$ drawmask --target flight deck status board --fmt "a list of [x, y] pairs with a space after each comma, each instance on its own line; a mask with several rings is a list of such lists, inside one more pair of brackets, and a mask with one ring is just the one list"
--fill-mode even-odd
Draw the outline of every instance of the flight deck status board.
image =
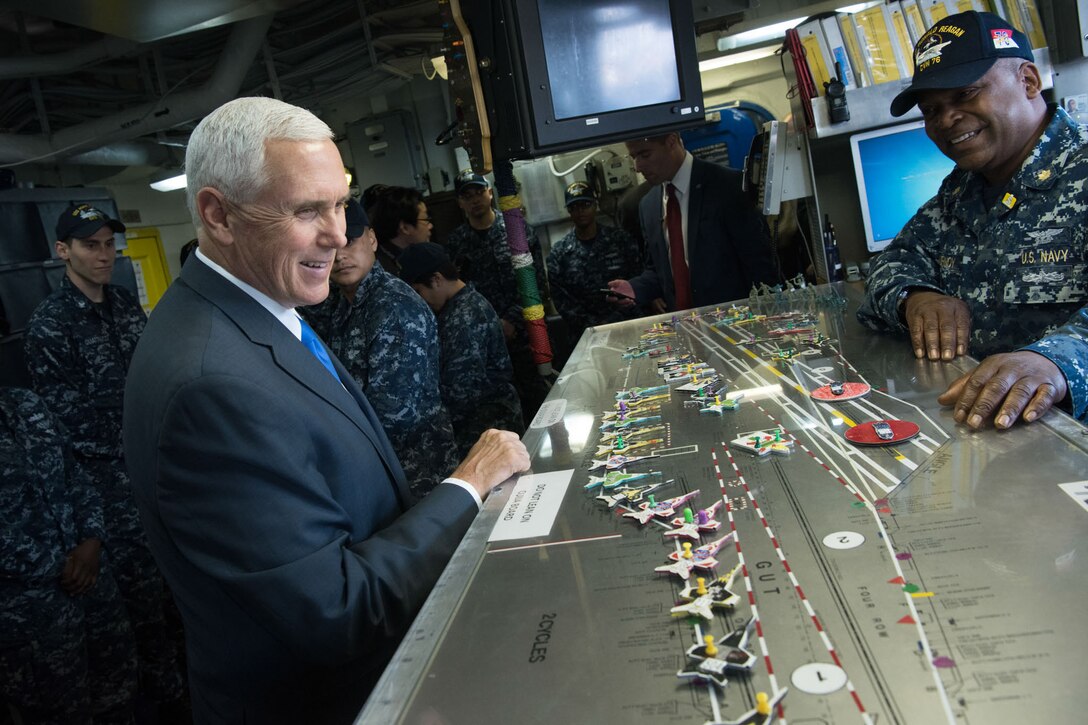
[[494, 493], [358, 721], [479, 725], [493, 723], [928, 723], [1080, 722], [1088, 706], [1083, 659], [1088, 643], [1082, 612], [1088, 591], [1084, 545], [1088, 537], [1088, 430], [1060, 413], [1006, 432], [967, 430], [936, 404], [935, 396], [972, 364], [914, 361], [905, 339], [866, 332], [854, 321], [857, 291], [818, 287], [765, 296], [673, 317], [660, 315], [587, 331], [525, 439], [533, 458], [532, 474]]

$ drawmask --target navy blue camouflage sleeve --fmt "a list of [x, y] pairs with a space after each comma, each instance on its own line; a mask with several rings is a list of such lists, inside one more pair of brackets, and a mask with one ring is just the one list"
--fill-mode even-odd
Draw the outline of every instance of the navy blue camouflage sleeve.
[[1034, 343], [1023, 348], [1044, 355], [1060, 368], [1067, 382], [1069, 399], [1071, 403], [1073, 416], [1079, 419], [1088, 418], [1088, 305], [1078, 311], [1067, 323], [1057, 329], [1051, 334]]

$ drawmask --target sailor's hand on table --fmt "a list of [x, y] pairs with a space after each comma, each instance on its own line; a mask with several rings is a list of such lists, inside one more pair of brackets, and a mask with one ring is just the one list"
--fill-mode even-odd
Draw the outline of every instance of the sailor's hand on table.
[[903, 315], [909, 329], [912, 347], [917, 358], [948, 361], [956, 357], [966, 354], [971, 326], [970, 312], [966, 304], [960, 299], [929, 290], [918, 290], [910, 293], [904, 304]]
[[463, 461], [451, 475], [468, 483], [474, 487], [484, 500], [490, 490], [516, 473], [528, 470], [530, 463], [529, 455], [518, 435], [512, 432], [489, 429], [484, 432]]
[[954, 405], [954, 419], [976, 430], [992, 417], [996, 429], [1008, 429], [1021, 416], [1025, 422], [1032, 422], [1040, 417], [1055, 404], [1066, 397], [1068, 390], [1066, 381], [1059, 367], [1043, 355], [1027, 350], [990, 356], [974, 369], [953, 382], [937, 399], [941, 405]]

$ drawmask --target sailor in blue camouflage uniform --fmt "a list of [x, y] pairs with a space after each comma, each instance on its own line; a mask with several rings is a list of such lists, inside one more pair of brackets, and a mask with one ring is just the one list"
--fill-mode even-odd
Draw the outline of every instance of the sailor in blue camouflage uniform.
[[114, 234], [124, 231], [124, 225], [88, 204], [72, 204], [59, 216], [55, 252], [66, 263], [66, 274], [57, 289], [37, 307], [27, 325], [25, 351], [33, 387], [70, 434], [75, 455], [101, 497], [106, 527], [104, 545], [109, 554], [113, 573], [123, 597], [136, 638], [139, 661], [141, 690], [150, 700], [169, 709], [178, 705], [184, 693], [178, 648], [168, 635], [163, 611], [169, 597], [142, 530], [124, 462], [121, 433], [124, 385], [130, 359], [147, 319], [135, 296], [122, 287], [110, 284], [116, 254]]
[[414, 495], [424, 496], [455, 469], [460, 460], [456, 455], [453, 430], [439, 390], [439, 351], [437, 325], [433, 312], [404, 282], [388, 273], [376, 259], [377, 239], [359, 202], [350, 200], [345, 211], [348, 245], [338, 250], [331, 275], [331, 294], [323, 304], [301, 310], [305, 318], [334, 352], [363, 389], [391, 441]]
[[574, 228], [554, 245], [548, 255], [547, 264], [549, 283], [555, 305], [566, 323], [572, 344], [578, 340], [587, 327], [620, 321], [635, 316], [634, 308], [623, 308], [609, 303], [603, 291], [612, 279], [628, 279], [641, 272], [642, 264], [636, 240], [622, 229], [598, 224], [596, 216], [598, 209], [597, 197], [586, 182], [574, 182], [565, 190], [565, 203]]
[[[468, 221], [449, 233], [446, 242], [448, 252], [463, 281], [470, 284], [490, 303], [500, 320], [514, 370], [515, 382], [527, 419], [531, 419], [548, 393], [549, 386], [540, 375], [533, 360], [523, 320], [521, 301], [508, 244], [504, 217], [495, 211], [493, 191], [484, 177], [468, 171], [459, 175], [455, 181], [458, 204]], [[537, 282], [542, 298], [546, 297], [547, 289], [541, 245], [533, 228], [526, 223], [526, 236], [533, 259]]]
[[136, 650], [124, 605], [101, 549], [105, 531], [100, 498], [72, 456], [69, 441], [41, 399], [32, 391], [16, 388], [0, 388], [0, 700], [15, 705], [25, 723], [91, 723], [132, 723], [132, 702], [136, 688]]
[[859, 321], [875, 329], [908, 330], [916, 357], [947, 361], [964, 354], [987, 359], [956, 381], [937, 400], [954, 406], [954, 419], [976, 429], [992, 418], [997, 428], [1008, 428], [1019, 418], [1031, 423], [1057, 402], [1082, 420], [1088, 410], [1088, 207], [1088, 134], [1061, 109], [1047, 105], [1041, 96], [1041, 81], [1026, 37], [999, 16], [970, 11], [945, 18], [927, 32], [915, 47], [915, 75], [911, 86], [893, 100], [892, 115], [902, 115], [917, 102], [925, 120], [927, 135], [958, 165], [944, 181], [936, 197], [925, 204], [873, 264]]
[[442, 399], [450, 413], [459, 453], [467, 452], [486, 429], [494, 428], [523, 433], [522, 409], [512, 379], [512, 367], [497, 316], [484, 298], [459, 278], [456, 268], [443, 248], [434, 243], [422, 243], [405, 249], [399, 258], [402, 276], [437, 315], [440, 346]]

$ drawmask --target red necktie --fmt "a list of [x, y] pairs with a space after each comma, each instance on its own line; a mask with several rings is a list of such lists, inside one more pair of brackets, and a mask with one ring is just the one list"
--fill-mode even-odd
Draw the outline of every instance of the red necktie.
[[666, 212], [666, 223], [675, 293], [675, 310], [688, 310], [694, 306], [691, 295], [689, 270], [685, 258], [682, 220], [680, 204], [676, 195], [676, 189], [673, 184], [669, 183], [666, 188], [667, 193]]

